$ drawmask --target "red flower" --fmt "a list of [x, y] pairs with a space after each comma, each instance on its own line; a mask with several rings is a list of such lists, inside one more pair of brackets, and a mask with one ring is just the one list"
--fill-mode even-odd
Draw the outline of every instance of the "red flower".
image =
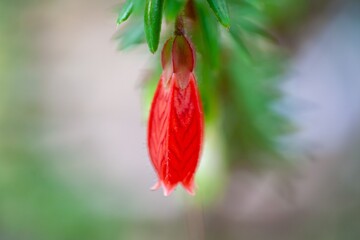
[[191, 195], [195, 194], [194, 176], [199, 160], [203, 136], [203, 116], [201, 102], [195, 77], [193, 72], [194, 68], [194, 52], [188, 40], [183, 36], [178, 36], [170, 39], [166, 42], [162, 51], [162, 63], [163, 71], [154, 96], [151, 108], [148, 126], [148, 147], [151, 160], [158, 177], [158, 181], [152, 189], [157, 189], [162, 185], [165, 197], [169, 195], [180, 182]]

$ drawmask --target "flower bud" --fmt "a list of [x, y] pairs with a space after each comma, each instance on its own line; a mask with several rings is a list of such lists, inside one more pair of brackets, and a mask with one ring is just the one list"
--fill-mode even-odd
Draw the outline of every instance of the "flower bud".
[[202, 106], [194, 73], [195, 53], [190, 43], [186, 37], [182, 35], [178, 35], [168, 40], [165, 44], [162, 53], [162, 63], [163, 71], [152, 102], [148, 124], [148, 147], [150, 158], [158, 177], [158, 182], [152, 189], [158, 189], [161, 185], [164, 190], [164, 195], [168, 197], [178, 184], [182, 184], [186, 191], [191, 194], [195, 194], [194, 176], [198, 165], [203, 139], [203, 115]]

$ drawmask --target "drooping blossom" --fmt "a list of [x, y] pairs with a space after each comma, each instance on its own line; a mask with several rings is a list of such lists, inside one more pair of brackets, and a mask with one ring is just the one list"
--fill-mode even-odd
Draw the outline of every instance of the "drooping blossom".
[[175, 37], [168, 40], [165, 44], [162, 51], [162, 66], [163, 70], [152, 102], [148, 125], [148, 147], [151, 160], [158, 177], [158, 181], [152, 189], [157, 189], [163, 186], [164, 194], [167, 197], [175, 188], [179, 183], [183, 186], [187, 192], [193, 195], [195, 194], [195, 186], [194, 179], [200, 156], [203, 138], [203, 116], [201, 100], [199, 96], [198, 88], [194, 73], [195, 53], [188, 39], [182, 35], [176, 35]]

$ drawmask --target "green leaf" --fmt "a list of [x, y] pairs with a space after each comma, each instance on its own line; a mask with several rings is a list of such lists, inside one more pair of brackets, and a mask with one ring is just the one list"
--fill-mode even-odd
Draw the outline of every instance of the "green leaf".
[[146, 0], [146, 4], [144, 16], [145, 35], [149, 48], [152, 53], [156, 52], [157, 48], [158, 48], [160, 35], [162, 18], [163, 2], [163, 0]]
[[226, 1], [227, 0], [207, 0], [207, 1], [217, 17], [219, 21], [224, 27], [229, 28], [230, 26], [230, 20], [228, 7]]
[[184, 7], [186, 2], [185, 0], [166, 0], [164, 9], [165, 13], [165, 17], [167, 21], [174, 21]]
[[144, 26], [142, 21], [135, 21], [130, 24], [125, 26], [125, 27], [122, 31], [121, 30], [119, 35], [115, 36], [115, 39], [119, 39], [121, 40], [119, 49], [120, 48], [122, 50], [144, 42], [145, 41]]
[[196, 74], [199, 88], [201, 93], [200, 96], [201, 96], [206, 123], [216, 121], [219, 115], [219, 105], [220, 99], [218, 98], [219, 84], [222, 80], [217, 73], [205, 60], [206, 56], [198, 56], [198, 60], [196, 66]]
[[245, 42], [240, 35], [240, 32], [238, 28], [237, 30], [237, 27], [233, 25], [233, 26], [230, 30], [230, 34], [235, 41], [238, 47], [242, 52], [244, 54], [240, 54], [240, 55], [245, 57], [246, 61], [250, 61], [252, 58], [252, 56]]
[[134, 6], [134, 4], [132, 0], [127, 0], [125, 4], [123, 6], [120, 11], [117, 19], [117, 23], [118, 25], [127, 20], [131, 14], [133, 10]]
[[250, 33], [256, 34], [270, 40], [274, 42], [278, 42], [278, 41], [275, 36], [271, 33], [264, 27], [259, 24], [257, 24], [247, 19], [244, 18], [239, 21], [239, 24], [242, 30], [244, 30]]
[[220, 37], [218, 25], [216, 23], [216, 18], [212, 15], [207, 14], [208, 7], [204, 5], [198, 4], [196, 7], [199, 19], [200, 27], [199, 31], [201, 32], [202, 37], [203, 49], [202, 51], [205, 56], [205, 60], [209, 62], [211, 66], [216, 69], [219, 67], [220, 59], [220, 43], [219, 37]]
[[[274, 108], [274, 104], [279, 101], [281, 95], [279, 74], [284, 61], [277, 55], [261, 52], [254, 56], [252, 63], [249, 64], [242, 58], [242, 48], [231, 48], [227, 64], [227, 75], [221, 80], [224, 86], [223, 91], [223, 102], [221, 107], [223, 120], [223, 126], [229, 159], [233, 161], [250, 160], [255, 164], [272, 164], [279, 160], [278, 163], [283, 163], [285, 159], [279, 142], [279, 138], [288, 134], [291, 127], [290, 122], [280, 113]], [[251, 47], [256, 48], [255, 44]]]

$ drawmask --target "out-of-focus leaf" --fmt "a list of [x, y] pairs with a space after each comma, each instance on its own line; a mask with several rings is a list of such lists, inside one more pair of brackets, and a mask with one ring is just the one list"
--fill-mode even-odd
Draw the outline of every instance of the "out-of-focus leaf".
[[[138, 18], [143, 18], [145, 9], [145, 1], [147, 0], [122, 0], [125, 1], [131, 1], [133, 6], [133, 8], [131, 14], [132, 18], [134, 18], [137, 22]], [[125, 6], [126, 2], [125, 4], [122, 6]]]
[[167, 21], [174, 21], [184, 7], [186, 2], [185, 0], [166, 0], [165, 3], [164, 9], [165, 17]]
[[202, 36], [203, 50], [204, 57], [206, 62], [210, 63], [211, 67], [215, 68], [215, 69], [219, 67], [220, 57], [220, 35], [217, 22], [214, 16], [207, 14], [206, 15], [208, 7], [203, 4], [198, 3], [196, 6], [197, 13], [199, 18], [199, 30]]
[[241, 18], [238, 23], [241, 30], [261, 36], [274, 42], [278, 42], [278, 41], [275, 36], [268, 31], [265, 27], [258, 24], [245, 18]]
[[226, 1], [227, 0], [207, 0], [211, 8], [217, 17], [219, 21], [224, 27], [229, 28], [230, 26], [230, 20], [228, 7]]
[[198, 83], [199, 88], [201, 93], [200, 95], [202, 100], [204, 113], [205, 113], [205, 119], [207, 123], [211, 122], [215, 119], [218, 114], [219, 102], [217, 91], [218, 84], [222, 79], [217, 75], [218, 71], [213, 70], [210, 65], [208, 65], [203, 56], [198, 56], [198, 59], [196, 67], [196, 72]]
[[[238, 2], [232, 3], [234, 2], [229, 2], [229, 6], [231, 17], [232, 24], [231, 25], [235, 24], [239, 24], [244, 19], [252, 21], [257, 23], [262, 26], [269, 22], [269, 18], [268, 20], [267, 17], [262, 10], [254, 6], [256, 4], [248, 4], [245, 2]], [[252, 1], [255, 2], [259, 2], [257, 1]]]
[[264, 10], [263, 14], [268, 16], [272, 19], [273, 24], [282, 26], [293, 27], [295, 23], [303, 21], [304, 15], [311, 5], [311, 2], [317, 2], [315, 1], [311, 1], [289, 0], [273, 0], [269, 1], [264, 1]]
[[162, 17], [163, 5], [164, 0], [146, 0], [146, 4], [145, 9], [144, 18], [145, 34], [149, 49], [153, 54], [157, 50], [159, 43], [161, 28]]
[[133, 46], [133, 45], [140, 44], [145, 42], [145, 39], [144, 26], [142, 21], [135, 21], [137, 22], [133, 22], [125, 27], [118, 36], [114, 37], [120, 40], [120, 49], [126, 49]]
[[223, 82], [222, 96], [223, 102], [221, 108], [223, 119], [223, 127], [225, 136], [228, 158], [233, 161], [246, 160], [251, 160], [255, 163], [266, 163], [261, 161], [265, 155], [267, 162], [275, 163], [270, 160], [283, 158], [278, 141], [280, 137], [287, 133], [290, 128], [287, 120], [279, 113], [274, 110], [273, 106], [274, 102], [278, 100], [280, 93], [278, 88], [279, 82], [277, 75], [280, 72], [282, 63], [281, 58], [272, 55], [271, 59], [264, 53], [260, 56], [254, 56], [251, 64], [246, 63], [241, 56], [241, 50], [239, 47], [230, 49], [234, 52], [229, 60], [227, 71], [228, 75]]
[[122, 7], [120, 11], [117, 19], [117, 23], [118, 25], [127, 20], [131, 14], [133, 10], [134, 6], [134, 4], [133, 0], [127, 0], [123, 6]]
[[237, 45], [241, 50], [243, 54], [240, 55], [245, 57], [244, 58], [248, 61], [250, 61], [252, 57], [250, 52], [248, 48], [245, 43], [245, 42], [240, 35], [240, 31], [236, 25], [233, 25], [229, 32], [230, 32], [230, 34], [235, 41]]

